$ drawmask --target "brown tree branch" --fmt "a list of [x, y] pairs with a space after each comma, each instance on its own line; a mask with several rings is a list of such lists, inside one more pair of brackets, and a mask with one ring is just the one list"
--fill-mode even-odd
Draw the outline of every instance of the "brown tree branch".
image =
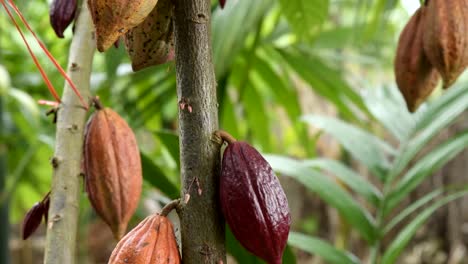
[[[82, 150], [86, 111], [81, 105], [79, 100], [67, 83], [64, 90], [60, 107], [58, 112], [55, 153], [52, 162], [54, 170], [47, 227], [47, 235], [44, 264], [75, 264], [76, 234], [78, 224], [80, 184]], [[81, 10], [77, 20], [73, 39], [71, 44], [69, 57], [68, 74], [77, 87], [84, 98], [89, 98], [89, 89], [91, 69], [95, 46], [93, 28], [86, 0], [82, 2]]]
[[181, 219], [182, 253], [184, 264], [218, 263], [226, 263], [224, 241], [224, 222], [218, 202], [219, 167], [220, 163], [219, 145], [211, 140], [212, 135], [218, 128], [218, 115], [216, 95], [216, 84], [212, 59], [210, 28], [211, 6], [209, 0], [176, 0], [175, 5], [175, 38], [176, 60], [177, 92], [180, 103], [191, 106], [179, 109], [181, 174], [183, 186], [181, 198], [189, 193], [190, 201], [179, 209], [179, 214]]

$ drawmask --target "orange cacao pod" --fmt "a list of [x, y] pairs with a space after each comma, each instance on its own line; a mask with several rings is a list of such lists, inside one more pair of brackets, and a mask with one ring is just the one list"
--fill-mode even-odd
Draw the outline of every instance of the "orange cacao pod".
[[411, 18], [400, 35], [394, 65], [395, 75], [397, 84], [406, 102], [409, 111], [414, 112], [419, 106], [427, 98], [437, 85], [440, 77], [436, 69], [431, 64], [425, 54], [423, 47], [423, 35], [424, 31], [423, 24], [423, 18], [425, 14], [425, 7], [421, 7]]
[[140, 24], [127, 32], [124, 39], [126, 48], [132, 62], [132, 67], [134, 71], [136, 71], [155, 65], [162, 64], [173, 59], [174, 57], [174, 40], [173, 19], [174, 5], [172, 0], [159, 0], [156, 6], [146, 19]]
[[88, 0], [88, 4], [92, 18], [96, 31], [96, 35], [97, 47], [99, 51], [103, 52], [115, 43], [119, 37], [126, 33], [130, 29], [136, 26], [142, 22], [154, 8], [158, 0]]
[[84, 151], [84, 167], [86, 183], [86, 187], [91, 204], [99, 215], [110, 227], [116, 238], [119, 239], [124, 235], [129, 221], [136, 209], [140, 198], [142, 187], [142, 172], [140, 156], [136, 139], [131, 129], [125, 121], [115, 112], [109, 108], [105, 108], [96, 112], [91, 118], [88, 124], [85, 138]]
[[114, 249], [110, 258], [108, 264], [125, 264], [129, 263], [136, 264], [145, 264], [149, 263], [154, 264], [177, 264], [181, 263], [181, 260], [174, 234], [173, 227], [169, 219], [163, 216], [157, 214], [148, 217], [144, 220], [127, 234], [119, 242]]
[[424, 20], [424, 49], [429, 60], [437, 69], [443, 78], [444, 88], [450, 87], [456, 80], [461, 73], [465, 70], [468, 65], [468, 0], [426, 0], [426, 14]]

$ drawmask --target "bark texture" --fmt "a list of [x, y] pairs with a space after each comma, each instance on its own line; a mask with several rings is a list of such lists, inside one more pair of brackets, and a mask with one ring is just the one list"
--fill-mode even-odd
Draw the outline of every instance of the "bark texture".
[[[44, 263], [49, 264], [75, 264], [76, 232], [78, 223], [80, 183], [82, 150], [86, 111], [81, 105], [78, 98], [67, 84], [64, 89], [62, 100], [58, 113], [55, 154], [51, 162], [54, 169], [50, 206], [47, 227], [47, 236]], [[90, 73], [95, 46], [93, 28], [87, 5], [87, 1], [83, 1], [71, 45], [69, 58], [68, 73], [84, 98], [89, 98]]]
[[182, 199], [190, 195], [190, 199], [188, 203], [181, 206], [179, 213], [181, 219], [182, 249], [182, 256], [184, 264], [217, 263], [226, 263], [224, 241], [224, 222], [218, 202], [218, 191], [220, 167], [219, 145], [211, 141], [212, 133], [218, 129], [218, 120], [215, 77], [212, 61], [210, 27], [210, 0], [177, 0], [175, 4], [175, 38], [176, 60], [177, 92], [180, 104], [179, 115], [182, 188]]

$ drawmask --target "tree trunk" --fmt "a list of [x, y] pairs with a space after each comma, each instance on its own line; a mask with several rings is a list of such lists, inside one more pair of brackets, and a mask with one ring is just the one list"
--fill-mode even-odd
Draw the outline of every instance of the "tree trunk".
[[[58, 113], [55, 154], [51, 161], [54, 168], [49, 214], [47, 226], [47, 235], [44, 264], [75, 264], [76, 234], [78, 222], [81, 169], [82, 150], [86, 111], [79, 102], [78, 98], [67, 84], [64, 90], [60, 107]], [[83, 1], [79, 16], [77, 20], [74, 35], [70, 49], [68, 73], [84, 98], [89, 98], [89, 88], [92, 60], [95, 49], [93, 28], [87, 5], [87, 1]]]
[[216, 84], [212, 62], [210, 29], [211, 1], [207, 0], [177, 0], [175, 4], [175, 38], [176, 60], [177, 92], [180, 105], [187, 104], [179, 109], [180, 144], [182, 189], [182, 198], [190, 197], [189, 201], [180, 208], [179, 213], [181, 219], [182, 253], [184, 264], [217, 263], [226, 263], [224, 241], [224, 223], [218, 201], [219, 168], [220, 162], [219, 145], [211, 141], [212, 133], [218, 129], [218, 119], [216, 93]]

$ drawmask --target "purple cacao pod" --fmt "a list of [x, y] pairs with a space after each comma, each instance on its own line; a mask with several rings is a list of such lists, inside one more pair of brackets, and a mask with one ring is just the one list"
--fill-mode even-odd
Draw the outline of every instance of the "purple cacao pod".
[[227, 222], [236, 238], [247, 250], [271, 264], [281, 264], [284, 250], [287, 242], [291, 221], [289, 208], [286, 196], [276, 176], [271, 167], [258, 151], [245, 142], [236, 142], [229, 143], [224, 153], [222, 164], [222, 170], [220, 184], [220, 197], [222, 210]]
[[77, 0], [54, 0], [51, 5], [50, 10], [50, 22], [56, 34], [60, 38], [64, 37], [63, 33], [70, 24], [74, 20], [77, 9]]
[[226, 0], [219, 0], [219, 3], [222, 9], [223, 9], [226, 3]]
[[45, 210], [44, 204], [41, 202], [37, 202], [27, 213], [23, 221], [22, 231], [23, 235], [23, 240], [25, 240], [33, 233], [34, 233], [41, 223]]

